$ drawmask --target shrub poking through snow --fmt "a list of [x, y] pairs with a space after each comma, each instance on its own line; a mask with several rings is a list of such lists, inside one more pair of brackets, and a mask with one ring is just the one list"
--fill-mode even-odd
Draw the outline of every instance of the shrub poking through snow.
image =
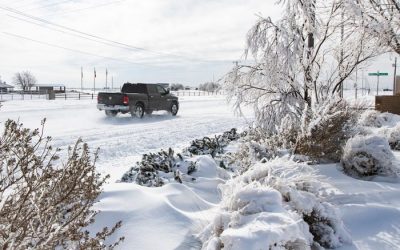
[[352, 135], [352, 131], [356, 122], [357, 113], [349, 107], [348, 103], [341, 99], [332, 98], [304, 113], [303, 118], [302, 130], [298, 137], [296, 146], [294, 152], [296, 154], [305, 155], [319, 161], [320, 159], [334, 161], [339, 161], [341, 157], [344, 144]]
[[379, 175], [384, 176], [391, 176], [398, 175], [398, 168], [394, 163], [395, 158], [392, 152], [387, 139], [380, 136], [356, 136], [348, 141], [344, 149], [344, 154], [342, 158], [342, 164], [345, 172], [356, 177], [367, 177]]
[[102, 177], [96, 172], [95, 165], [97, 153], [91, 158], [88, 146], [79, 140], [74, 147], [69, 148], [68, 157], [65, 162], [58, 161], [57, 151], [50, 146], [51, 137], [43, 137], [43, 131], [26, 129], [14, 121], [8, 120], [5, 124], [5, 128], [0, 140], [0, 245], [2, 249], [113, 249], [120, 241], [106, 247], [104, 241], [122, 225], [120, 221], [110, 228], [106, 228], [92, 236], [84, 229], [95, 221], [96, 212], [91, 209], [96, 200], [101, 192], [102, 187], [108, 177]]
[[180, 154], [175, 154], [173, 150], [170, 147], [168, 151], [163, 150], [157, 153], [144, 154], [141, 161], [137, 162], [136, 166], [132, 168], [121, 177], [121, 182], [134, 182], [140, 185], [147, 186], [157, 187], [162, 186], [167, 178], [173, 178], [178, 182], [182, 183], [183, 175], [182, 171], [189, 175], [196, 171], [196, 162], [185, 160], [184, 156]]
[[225, 131], [222, 135], [215, 136], [214, 138], [205, 137], [201, 139], [197, 139], [193, 141], [189, 147], [187, 149], [188, 152], [195, 155], [203, 155], [210, 154], [213, 158], [218, 154], [220, 154], [224, 152], [224, 148], [232, 141], [234, 141], [240, 138], [240, 136], [235, 128], [233, 128], [229, 131]]
[[213, 223], [208, 226], [199, 236], [203, 243], [203, 249], [218, 249], [221, 245], [225, 249], [309, 249], [313, 246], [318, 247], [334, 248], [351, 241], [340, 218], [337, 214], [333, 206], [319, 198], [319, 194], [323, 191], [321, 183], [311, 167], [305, 164], [300, 164], [284, 158], [277, 158], [269, 162], [255, 164], [246, 172], [221, 186], [222, 195], [221, 208]]
[[157, 153], [144, 154], [139, 162], [122, 176], [120, 182], [134, 182], [142, 186], [155, 187], [159, 187], [172, 180], [179, 182], [194, 180], [195, 178], [190, 177], [193, 173], [197, 171], [198, 166], [198, 162], [193, 158], [191, 154], [198, 155], [210, 155], [216, 162], [217, 166], [224, 169], [227, 169], [227, 164], [231, 159], [230, 155], [220, 155], [224, 152], [224, 148], [231, 142], [236, 140], [241, 137], [234, 128], [212, 139], [208, 137], [193, 141], [190, 147], [184, 150], [183, 154], [177, 153], [176, 155], [171, 148], [167, 151], [162, 150]]
[[363, 126], [380, 128], [381, 127], [390, 124], [392, 121], [392, 114], [386, 113], [382, 113], [378, 111], [374, 110], [368, 110], [361, 114], [359, 121], [359, 124]]

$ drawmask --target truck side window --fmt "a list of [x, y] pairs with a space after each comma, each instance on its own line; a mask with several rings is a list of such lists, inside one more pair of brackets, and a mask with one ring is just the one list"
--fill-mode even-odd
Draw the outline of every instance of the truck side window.
[[149, 84], [148, 86], [147, 84], [148, 93], [150, 94], [154, 94], [158, 93], [156, 86], [154, 85]]
[[158, 85], [157, 84], [157, 89], [158, 93], [160, 93], [162, 95], [166, 93], [165, 89], [162, 87]]

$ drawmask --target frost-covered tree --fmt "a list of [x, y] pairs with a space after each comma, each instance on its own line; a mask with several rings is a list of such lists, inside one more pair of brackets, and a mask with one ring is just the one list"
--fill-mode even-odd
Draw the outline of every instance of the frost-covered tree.
[[247, 47], [245, 53], [248, 58], [251, 54], [253, 60], [246, 64], [238, 65], [224, 78], [224, 88], [232, 99], [239, 110], [242, 105], [253, 105], [258, 125], [268, 133], [276, 133], [283, 118], [289, 116], [293, 122], [300, 123], [302, 116], [306, 110], [310, 110], [311, 105], [322, 103], [339, 92], [344, 81], [352, 75], [357, 67], [369, 59], [381, 53], [377, 48], [377, 39], [345, 13], [349, 10], [344, 9], [344, 0], [286, 0], [278, 1], [285, 6], [285, 10], [282, 18], [275, 23], [270, 17], [265, 18], [261, 17], [248, 33], [247, 38]]
[[217, 83], [213, 82], [207, 82], [199, 85], [199, 90], [204, 91], [213, 92], [219, 89], [220, 87], [221, 86]]
[[24, 72], [18, 72], [14, 75], [13, 79], [13, 83], [18, 86], [19, 86], [25, 91], [29, 90], [35, 85], [37, 81], [35, 77], [31, 72], [27, 71], [22, 71]]
[[174, 91], [183, 90], [184, 88], [185, 87], [181, 84], [175, 83], [177, 84], [171, 84], [171, 90]]
[[379, 39], [381, 45], [398, 54], [400, 54], [400, 1], [396, 0], [347, 0], [347, 9], [352, 10], [348, 13], [351, 17], [355, 17], [360, 24], [369, 32], [374, 36]]
[[68, 152], [68, 158], [64, 161], [58, 158], [58, 150], [54, 150], [50, 144], [51, 137], [44, 137], [42, 130], [31, 130], [21, 127], [23, 125], [9, 119], [5, 124], [4, 131], [0, 138], [0, 249], [102, 249], [107, 248], [112, 249], [115, 245], [106, 246], [104, 240], [121, 226], [120, 222], [95, 234], [90, 235], [84, 228], [94, 222], [97, 212], [91, 209], [98, 197], [107, 178], [96, 172], [95, 165], [96, 156], [91, 160], [88, 146], [79, 141]]

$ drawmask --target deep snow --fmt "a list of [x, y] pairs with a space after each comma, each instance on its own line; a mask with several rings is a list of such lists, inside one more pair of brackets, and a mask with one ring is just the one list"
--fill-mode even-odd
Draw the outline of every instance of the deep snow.
[[[233, 127], [244, 127], [252, 118], [250, 111], [247, 119], [234, 116], [223, 96], [181, 97], [181, 108], [177, 117], [173, 117], [161, 112], [140, 120], [132, 119], [127, 115], [110, 119], [106, 118], [103, 112], [96, 110], [94, 100], [58, 100], [54, 101], [40, 100], [10, 101], [4, 102], [0, 110], [0, 123], [9, 118], [18, 119], [30, 128], [39, 127], [41, 118], [47, 117], [45, 134], [53, 137], [54, 145], [63, 148], [74, 143], [79, 136], [93, 149], [100, 146], [100, 158], [97, 166], [100, 172], [110, 174], [111, 178], [100, 197], [100, 202], [95, 205], [101, 212], [97, 217], [97, 223], [90, 227], [98, 230], [103, 226], [110, 226], [119, 219], [123, 221], [122, 227], [112, 236], [112, 240], [124, 235], [126, 239], [118, 249], [198, 249], [202, 244], [192, 235], [198, 233], [210, 223], [216, 215], [221, 196], [217, 185], [224, 183], [226, 175], [221, 172], [209, 156], [200, 156], [201, 166], [196, 181], [182, 184], [171, 183], [159, 188], [149, 188], [130, 183], [120, 183], [116, 182], [140, 157], [143, 153], [171, 147], [178, 151], [189, 144], [192, 139], [226, 131]], [[400, 241], [400, 183], [383, 181], [366, 181], [352, 178], [342, 173], [339, 164], [325, 164], [316, 167], [316, 173], [324, 179], [328, 189], [324, 199], [334, 205], [339, 211], [345, 226], [354, 243], [345, 245], [339, 249], [399, 249]], [[395, 156], [399, 161], [400, 153], [395, 152]]]

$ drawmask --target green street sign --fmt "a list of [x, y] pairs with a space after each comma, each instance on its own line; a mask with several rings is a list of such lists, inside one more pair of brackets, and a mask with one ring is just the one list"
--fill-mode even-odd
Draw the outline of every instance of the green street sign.
[[386, 76], [389, 74], [387, 73], [375, 72], [377, 73], [368, 73], [369, 76]]

